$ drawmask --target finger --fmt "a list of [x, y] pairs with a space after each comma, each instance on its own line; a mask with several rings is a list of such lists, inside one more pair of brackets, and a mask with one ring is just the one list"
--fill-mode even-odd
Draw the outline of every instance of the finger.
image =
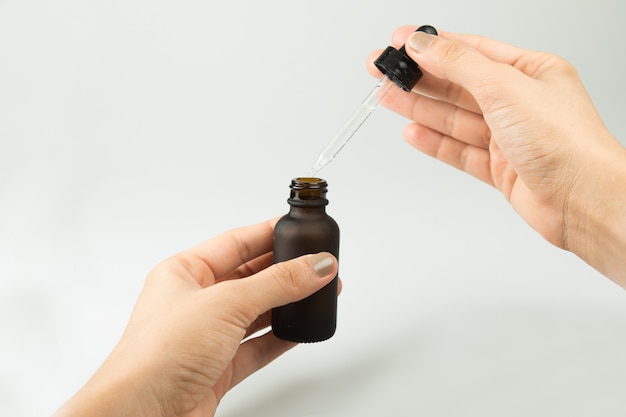
[[547, 55], [541, 52], [533, 51], [515, 46], [483, 36], [466, 34], [460, 34], [449, 32], [444, 32], [439, 35], [447, 40], [462, 42], [474, 48], [483, 55], [489, 59], [496, 62], [512, 66], [531, 76], [542, 62], [542, 60], [537, 58]]
[[[233, 387], [243, 380], [269, 363], [296, 345], [297, 343], [279, 339], [271, 331], [254, 338], [249, 339], [242, 343], [233, 360], [233, 375], [229, 389]], [[269, 327], [271, 319], [268, 311], [259, 317], [247, 332], [246, 338], [257, 332], [265, 328]], [[341, 292], [341, 280], [339, 280], [338, 293]], [[335, 272], [331, 272], [331, 275]]]
[[381, 78], [383, 75], [374, 64], [374, 62], [380, 55], [383, 51], [384, 50], [375, 50], [369, 54], [366, 60], [366, 68], [369, 74], [375, 77], [376, 78]]
[[400, 27], [393, 32], [392, 37], [392, 44], [396, 49], [400, 49], [406, 42], [408, 37], [414, 32], [418, 29], [418, 26], [410, 25], [406, 25]]
[[256, 258], [241, 265], [234, 270], [219, 278], [217, 282], [248, 277], [270, 266], [273, 262], [273, 252], [268, 252]]
[[[463, 42], [476, 49], [488, 58], [494, 61], [514, 66], [527, 55], [534, 54], [534, 52], [483, 36], [470, 34], [461, 34], [438, 30], [438, 37], [450, 40]], [[395, 31], [392, 36], [392, 40], [394, 47], [399, 48], [405, 44], [410, 36], [417, 30], [418, 26], [402, 26]]]
[[449, 103], [461, 108], [478, 114], [482, 114], [480, 107], [473, 96], [464, 88], [458, 85], [445, 80], [440, 79], [429, 74], [423, 70], [423, 76], [412, 90], [413, 92], [435, 98], [441, 101]]
[[[480, 109], [472, 95], [468, 91], [461, 87], [446, 80], [439, 79], [424, 71], [423, 76], [413, 89], [414, 92], [433, 97], [456, 105], [467, 110], [480, 113]], [[374, 77], [379, 78], [383, 75], [375, 66], [374, 62], [381, 54], [383, 50], [376, 50], [368, 55], [366, 62], [367, 71]], [[403, 43], [395, 47], [401, 47]]]
[[454, 105], [418, 94], [407, 94], [402, 91], [393, 90], [383, 99], [382, 104], [399, 114], [422, 125], [468, 144], [486, 149], [489, 147], [490, 131], [482, 116]]
[[[252, 260], [272, 251], [274, 226], [277, 219], [272, 220], [249, 226], [237, 228], [224, 233], [182, 253], [174, 257], [189, 270], [191, 276], [199, 282], [201, 286], [205, 287]], [[252, 267], [249, 265], [243, 269]]]
[[[423, 76], [413, 89], [413, 91], [450, 103], [467, 110], [481, 114], [480, 108], [471, 94], [465, 89], [457, 84], [452, 83], [447, 80], [435, 77], [423, 70]], [[417, 30], [418, 26], [402, 26], [393, 33], [392, 40], [392, 45], [398, 49], [405, 45], [409, 36]], [[439, 31], [437, 31], [440, 37], [443, 34]]]
[[298, 301], [314, 293], [332, 281], [337, 276], [337, 259], [330, 253], [323, 252], [315, 255], [305, 255], [288, 261], [277, 263], [245, 279], [225, 282], [216, 287], [224, 290], [219, 298], [224, 307], [224, 315], [235, 321], [239, 320], [236, 324], [242, 328], [247, 329], [259, 316], [275, 307]]
[[517, 94], [518, 89], [523, 88], [521, 84], [526, 77], [520, 71], [513, 67], [490, 59], [474, 47], [462, 41], [446, 39], [421, 32], [414, 32], [408, 38], [406, 51], [408, 55], [420, 65], [424, 70], [441, 79], [449, 81], [465, 89], [476, 98], [477, 103], [481, 103], [481, 111], [486, 112], [484, 106], [489, 106], [493, 104], [492, 97]]
[[488, 184], [493, 186], [494, 184], [490, 168], [490, 156], [488, 150], [480, 147], [473, 146], [450, 137], [419, 124], [410, 124], [405, 129], [404, 133], [406, 141], [412, 146], [424, 153], [465, 172]]
[[233, 359], [233, 372], [230, 386], [226, 389], [228, 390], [287, 351], [297, 345], [296, 343], [278, 339], [271, 331], [258, 337], [250, 339], [241, 344], [236, 354]]
[[[248, 328], [245, 335], [244, 339], [257, 332], [269, 327], [271, 323], [271, 316], [269, 311], [264, 313], [257, 318]], [[337, 294], [340, 295], [342, 288], [342, 280], [338, 277], [338, 289]]]
[[[287, 341], [276, 338], [271, 331], [257, 337], [247, 340], [241, 344], [233, 360], [233, 374], [230, 387], [227, 390], [233, 387], [253, 373], [257, 371], [290, 349], [294, 347], [297, 343]], [[269, 326], [271, 320], [269, 312], [259, 317], [259, 319], [254, 323], [255, 330], [250, 329], [246, 335], [247, 337]], [[338, 293], [340, 292], [342, 287], [341, 280], [339, 280]]]
[[271, 323], [271, 315], [270, 311], [269, 311], [259, 316], [251, 325], [250, 325], [246, 331], [244, 338], [245, 339], [258, 332], [262, 330], [270, 327]]

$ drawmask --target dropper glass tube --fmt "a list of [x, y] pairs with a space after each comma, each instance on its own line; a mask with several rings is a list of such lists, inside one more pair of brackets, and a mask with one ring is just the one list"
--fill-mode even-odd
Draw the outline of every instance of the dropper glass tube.
[[[367, 97], [348, 121], [320, 154], [317, 160], [308, 173], [310, 177], [315, 177], [319, 170], [331, 162], [375, 109], [395, 84], [405, 92], [410, 92], [423, 75], [417, 63], [408, 56], [404, 46], [397, 50], [392, 46], [388, 46], [373, 63], [383, 75], [374, 89]], [[437, 30], [429, 25], [423, 25], [416, 30], [437, 36]]]
[[385, 75], [379, 81], [375, 87], [356, 110], [352, 116], [319, 155], [318, 159], [309, 171], [307, 176], [315, 176], [319, 170], [331, 162], [352, 137], [359, 128], [363, 124], [393, 87], [394, 83]]

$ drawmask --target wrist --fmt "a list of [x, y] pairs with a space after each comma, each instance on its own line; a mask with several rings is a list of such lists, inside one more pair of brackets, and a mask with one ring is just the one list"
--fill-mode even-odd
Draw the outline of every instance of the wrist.
[[101, 417], [129, 417], [160, 416], [160, 410], [152, 408], [159, 402], [153, 400], [149, 390], [148, 382], [139, 383], [136, 373], [110, 365], [110, 357], [87, 383], [60, 409], [52, 417], [76, 417], [80, 416]]
[[[616, 145], [602, 149], [588, 150], [586, 161], [593, 161], [591, 165], [582, 167], [580, 176], [566, 203], [564, 235], [566, 239], [566, 248], [577, 255], [597, 270], [614, 281], [619, 285], [626, 289], [626, 150], [617, 142]], [[589, 159], [589, 153], [595, 153], [594, 157]]]

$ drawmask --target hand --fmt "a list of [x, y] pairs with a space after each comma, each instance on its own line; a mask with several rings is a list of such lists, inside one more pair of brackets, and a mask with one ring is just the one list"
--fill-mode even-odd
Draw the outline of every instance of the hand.
[[276, 338], [271, 332], [242, 341], [256, 332], [270, 326], [269, 312], [272, 308], [302, 299], [320, 289], [336, 276], [337, 264], [335, 257], [327, 253], [305, 256], [272, 266], [272, 241], [274, 221], [233, 230], [163, 262], [150, 273], [121, 340], [109, 357], [88, 383], [57, 413], [57, 417], [74, 416], [213, 416], [220, 400], [229, 389], [295, 345]]
[[[406, 127], [404, 135], [408, 143], [421, 151], [468, 173], [500, 190], [525, 221], [554, 245], [571, 251], [626, 288], [626, 158], [626, 151], [604, 126], [572, 65], [555, 55], [525, 50], [482, 37], [444, 32], [435, 37], [422, 32], [413, 33], [416, 27], [403, 27], [395, 32], [393, 44], [398, 48], [406, 42], [406, 51], [424, 70], [425, 75], [411, 94], [395, 89], [382, 101], [384, 105], [415, 122]], [[374, 76], [381, 76], [372, 63], [380, 52], [376, 51], [368, 59], [368, 69]]]

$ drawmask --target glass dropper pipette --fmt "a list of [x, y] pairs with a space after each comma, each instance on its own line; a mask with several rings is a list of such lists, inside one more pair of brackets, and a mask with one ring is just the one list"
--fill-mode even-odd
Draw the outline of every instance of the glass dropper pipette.
[[310, 170], [308, 176], [314, 177], [319, 171], [319, 170], [331, 162], [357, 131], [372, 113], [394, 85], [394, 84], [385, 74], [373, 89], [341, 129], [322, 151], [319, 155], [317, 160]]
[[[403, 90], [409, 93], [423, 75], [418, 66], [406, 53], [404, 45], [399, 50], [389, 45], [374, 62], [375, 66], [382, 72], [383, 76], [372, 91], [361, 104], [352, 116], [338, 133], [320, 153], [317, 160], [308, 172], [308, 176], [315, 176], [322, 168], [330, 163], [348, 142], [376, 108], [395, 84]], [[416, 30], [424, 32], [437, 36], [436, 28], [425, 24]]]

